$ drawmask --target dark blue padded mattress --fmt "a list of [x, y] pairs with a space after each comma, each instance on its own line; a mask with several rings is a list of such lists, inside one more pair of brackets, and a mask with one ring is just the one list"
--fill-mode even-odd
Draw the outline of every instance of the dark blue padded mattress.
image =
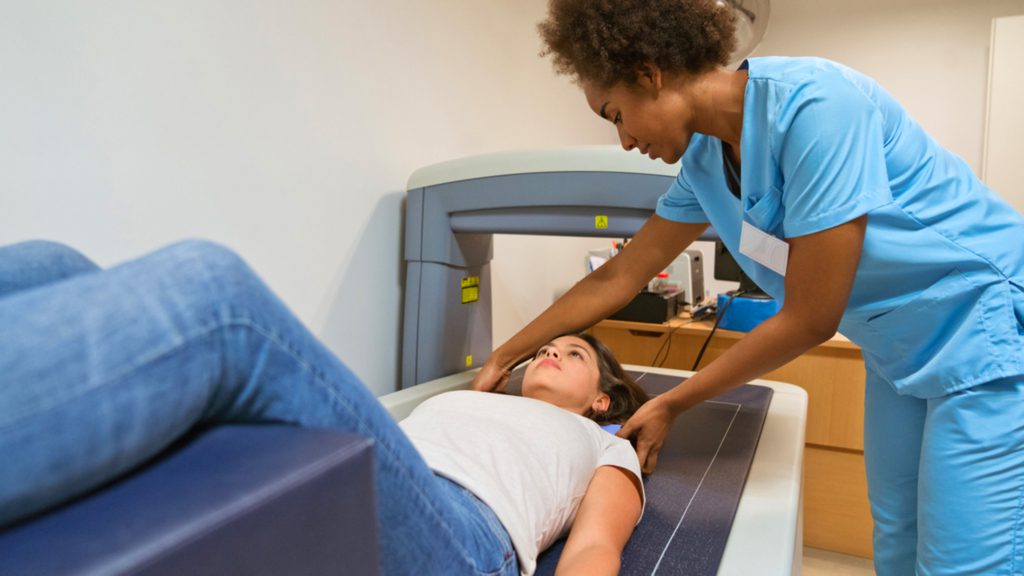
[[[643, 480], [647, 501], [644, 515], [624, 550], [620, 574], [627, 576], [658, 574], [672, 575], [709, 576], [717, 573], [773, 393], [770, 387], [745, 385], [690, 409], [678, 418], [660, 453], [657, 470]], [[629, 372], [644, 389], [654, 396], [680, 383], [680, 377], [633, 371]], [[537, 575], [553, 575], [564, 543], [563, 539], [540, 556]]]

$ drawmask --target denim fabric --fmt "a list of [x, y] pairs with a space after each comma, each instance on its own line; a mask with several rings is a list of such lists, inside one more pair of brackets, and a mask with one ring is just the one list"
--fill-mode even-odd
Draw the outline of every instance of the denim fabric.
[[865, 457], [874, 526], [874, 561], [878, 576], [903, 575], [1024, 574], [1024, 433], [1024, 378], [1001, 379], [944, 396], [927, 400], [897, 395], [889, 384], [869, 374], [865, 410]]
[[[151, 458], [195, 426], [221, 422], [277, 422], [356, 433], [374, 439], [375, 479], [383, 571], [388, 574], [515, 574], [518, 567], [507, 536], [486, 507], [433, 474], [387, 412], [355, 376], [299, 322], [239, 257], [223, 247], [204, 241], [186, 241], [104, 271], [93, 273], [77, 259], [39, 256], [52, 283], [20, 282], [26, 289], [0, 296], [0, 450], [0, 526], [12, 523], [99, 486]], [[38, 251], [63, 251], [52, 245], [40, 245]]]
[[12, 245], [0, 247], [0, 297], [14, 292], [48, 284], [83, 273], [98, 271], [99, 267], [83, 255], [71, 248], [61, 244], [47, 241], [30, 241]]

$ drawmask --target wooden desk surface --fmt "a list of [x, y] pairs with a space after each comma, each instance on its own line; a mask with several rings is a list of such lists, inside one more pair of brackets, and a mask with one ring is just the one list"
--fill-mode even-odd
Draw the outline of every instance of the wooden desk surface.
[[[687, 312], [673, 318], [665, 323], [658, 324], [642, 322], [615, 320], [604, 320], [599, 325], [607, 328], [646, 333], [664, 333], [670, 331], [674, 334], [682, 334], [705, 335], [713, 328], [714, 320], [693, 321]], [[831, 339], [819, 345], [820, 347], [859, 350], [858, 346], [837, 332]], [[737, 340], [743, 337], [746, 333], [718, 328], [715, 337]]]

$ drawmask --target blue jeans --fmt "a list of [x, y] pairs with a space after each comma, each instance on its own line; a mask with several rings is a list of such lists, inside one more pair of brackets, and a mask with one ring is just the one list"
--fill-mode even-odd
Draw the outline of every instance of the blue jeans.
[[385, 574], [517, 574], [519, 568], [508, 536], [490, 509], [464, 489], [434, 475], [388, 413], [354, 375], [303, 326], [240, 258], [223, 247], [204, 241], [186, 241], [104, 271], [73, 251], [53, 243], [28, 243], [0, 249], [0, 456], [0, 528], [65, 501], [112, 479], [152, 457], [197, 425], [221, 422], [276, 422], [355, 433], [374, 440], [375, 478], [382, 563]]
[[1024, 378], [1005, 378], [937, 398], [925, 399], [897, 395], [892, 386], [868, 371], [865, 409], [865, 461], [874, 527], [874, 561], [878, 576], [926, 575], [997, 574], [1017, 575], [1024, 573]]

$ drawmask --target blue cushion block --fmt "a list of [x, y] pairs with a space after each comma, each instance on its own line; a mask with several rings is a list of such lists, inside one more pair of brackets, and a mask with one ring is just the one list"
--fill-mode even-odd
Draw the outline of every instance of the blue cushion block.
[[99, 574], [187, 575], [378, 574], [375, 504], [372, 477], [372, 444], [368, 439], [333, 432], [289, 427], [229, 425], [207, 430], [137, 471], [100, 490], [0, 534], [0, 575]]
[[733, 298], [727, 309], [725, 307], [728, 300], [728, 295], [719, 293], [717, 301], [717, 309], [720, 315], [722, 310], [726, 310], [720, 321], [719, 327], [723, 329], [745, 332], [749, 332], [761, 323], [777, 313], [781, 308], [781, 302], [767, 297], [760, 297], [740, 296]]

